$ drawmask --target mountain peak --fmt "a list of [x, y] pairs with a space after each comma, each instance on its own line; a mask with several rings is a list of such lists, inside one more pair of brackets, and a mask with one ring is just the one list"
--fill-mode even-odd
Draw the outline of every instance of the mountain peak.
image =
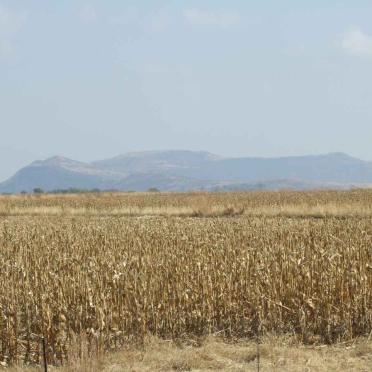
[[124, 153], [111, 159], [126, 158], [171, 158], [175, 159], [184, 158], [190, 158], [190, 157], [202, 159], [209, 159], [209, 160], [222, 158], [221, 156], [205, 151], [178, 150], [152, 150], [148, 151], [136, 151]]
[[35, 166], [61, 166], [69, 164], [83, 164], [79, 162], [62, 156], [56, 155], [58, 156], [53, 156], [43, 160], [37, 160], [30, 165]]
[[74, 172], [78, 172], [88, 174], [99, 173], [103, 173], [97, 170], [93, 165], [79, 161], [74, 160], [69, 158], [56, 155], [58, 156], [53, 156], [43, 160], [39, 160], [32, 163], [26, 168], [47, 168], [62, 169]]
[[345, 153], [341, 152], [333, 152], [333, 153], [326, 154], [328, 158], [333, 161], [337, 161], [353, 163], [366, 163], [365, 161], [349, 155]]
[[203, 151], [175, 150], [164, 150], [162, 151], [154, 151], [132, 152], [127, 153], [105, 160], [92, 163], [95, 166], [101, 169], [108, 169], [114, 171], [130, 173], [157, 172], [163, 172], [178, 169], [193, 167], [197, 167], [205, 163], [222, 159], [222, 157]]
[[346, 153], [342, 152], [331, 152], [333, 153], [328, 153], [327, 156], [335, 158], [352, 159], [358, 159], [351, 156]]

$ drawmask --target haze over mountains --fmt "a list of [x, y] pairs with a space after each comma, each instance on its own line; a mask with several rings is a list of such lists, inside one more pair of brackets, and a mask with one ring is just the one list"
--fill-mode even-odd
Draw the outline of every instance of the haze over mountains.
[[372, 162], [363, 161], [341, 153], [333, 153], [324, 155], [271, 158], [226, 158], [206, 152], [184, 151], [150, 151], [129, 153], [109, 159], [86, 163], [73, 160], [58, 156], [41, 161], [36, 161], [21, 169], [11, 178], [0, 184], [0, 193], [30, 192], [35, 188], [41, 188], [46, 191], [71, 188], [111, 190], [130, 190], [143, 191], [153, 187], [165, 191], [210, 190], [280, 189], [284, 188], [301, 189], [332, 187], [332, 188], [365, 187], [372, 185]]

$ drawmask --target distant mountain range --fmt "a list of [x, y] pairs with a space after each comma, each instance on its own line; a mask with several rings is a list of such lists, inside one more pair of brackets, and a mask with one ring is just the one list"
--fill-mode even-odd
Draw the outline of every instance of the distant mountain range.
[[333, 153], [324, 155], [269, 158], [226, 158], [206, 152], [184, 151], [150, 151], [128, 153], [110, 159], [86, 163], [73, 160], [58, 156], [41, 161], [36, 161], [21, 169], [11, 178], [0, 184], [0, 193], [15, 193], [23, 191], [29, 192], [36, 188], [41, 188], [46, 191], [74, 188], [82, 189], [125, 190], [143, 191], [153, 187], [163, 191], [210, 190], [290, 189], [334, 188], [367, 187], [372, 186], [372, 163], [355, 158], [342, 153]]

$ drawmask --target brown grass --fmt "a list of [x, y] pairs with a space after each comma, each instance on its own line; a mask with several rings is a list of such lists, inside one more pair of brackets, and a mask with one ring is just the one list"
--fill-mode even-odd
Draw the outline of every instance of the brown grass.
[[24, 195], [0, 196], [0, 216], [100, 216], [127, 217], [150, 216], [181, 217], [214, 217], [247, 215], [245, 216], [296, 217], [372, 217], [372, 190], [355, 190], [351, 191], [272, 192], [198, 193], [108, 193], [75, 195], [71, 194], [55, 195], [50, 194], [40, 195]]
[[[190, 340], [182, 342], [174, 342], [151, 337], [146, 339], [145, 345], [141, 347], [129, 346], [119, 351], [101, 355], [89, 356], [87, 352], [81, 356], [74, 355], [66, 366], [55, 368], [49, 366], [50, 371], [67, 372], [83, 371], [87, 372], [110, 371], [114, 372], [125, 371], [141, 372], [160, 371], [232, 371], [257, 372], [257, 346], [253, 341], [242, 340], [227, 343], [215, 336], [210, 336], [202, 340]], [[291, 338], [266, 337], [259, 346], [260, 359], [259, 363], [261, 371], [279, 372], [283, 371], [290, 372], [294, 371], [323, 372], [342, 371], [365, 372], [369, 371], [372, 360], [372, 343], [363, 338], [352, 343], [329, 346], [303, 346]], [[41, 371], [37, 368], [20, 366], [8, 369], [9, 372], [28, 371]]]
[[238, 216], [244, 214], [244, 208], [239, 208], [232, 206], [228, 206], [192, 207], [146, 207], [140, 208], [136, 207], [124, 208], [98, 209], [80, 207], [76, 208], [59, 206], [52, 206], [16, 207], [0, 209], [0, 216], [6, 217], [15, 216], [84, 216], [88, 217], [92, 216], [111, 217], [133, 217], [148, 216], [171, 217], [225, 217]]
[[[81, 361], [108, 351], [121, 350], [125, 345], [144, 344], [149, 336], [170, 340], [203, 338], [216, 332], [226, 340], [244, 339], [271, 334], [279, 336], [289, 334], [301, 344], [318, 345], [352, 341], [370, 335], [372, 324], [372, 217], [367, 213], [372, 201], [372, 192], [359, 190], [348, 192], [271, 193], [171, 194], [117, 194], [9, 197], [0, 198], [0, 337], [0, 362], [5, 365], [17, 363], [41, 363], [40, 336], [47, 338], [49, 362], [55, 365]], [[188, 368], [186, 355], [173, 368]], [[100, 358], [93, 358], [91, 363], [101, 363]], [[171, 368], [162, 364], [153, 368]], [[192, 369], [208, 367], [190, 365]], [[207, 353], [219, 369], [217, 362]], [[197, 349], [190, 349], [191, 356]]]

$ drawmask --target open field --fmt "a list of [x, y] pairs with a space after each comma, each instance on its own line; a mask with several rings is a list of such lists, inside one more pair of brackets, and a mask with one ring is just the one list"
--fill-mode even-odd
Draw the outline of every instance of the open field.
[[[290, 337], [294, 345], [312, 345], [313, 350], [293, 345], [294, 350], [301, 350], [298, 362], [290, 360], [290, 346], [276, 346], [279, 351], [274, 355], [263, 350], [277, 350], [267, 341], [262, 345], [264, 370], [273, 370], [284, 352], [288, 370], [305, 370], [299, 364], [308, 363], [308, 370], [322, 370], [325, 362], [315, 366], [320, 345], [354, 345], [336, 360], [352, 360], [355, 370], [366, 371], [371, 354], [370, 340], [372, 324], [372, 191], [348, 191], [221, 193], [217, 194], [196, 193], [174, 194], [150, 193], [20, 196], [0, 196], [0, 362], [4, 365], [19, 363], [33, 364], [41, 361], [40, 337], [45, 337], [48, 345], [48, 360], [56, 366], [76, 362], [76, 355], [86, 354], [98, 357], [107, 351], [123, 350], [105, 358], [103, 363], [116, 364], [109, 360], [115, 355], [130, 361], [132, 370], [161, 369], [200, 370], [209, 368], [190, 363], [197, 352], [216, 360], [215, 370], [253, 370], [255, 357], [245, 364], [239, 358], [217, 355], [221, 349], [253, 356], [251, 340], [258, 337], [264, 341], [267, 336]], [[158, 364], [152, 369], [133, 356], [143, 352], [151, 360], [156, 358], [153, 348], [160, 348], [165, 360], [173, 360], [176, 349], [182, 354], [180, 367]], [[204, 338], [209, 334], [218, 334], [218, 339], [208, 340], [198, 349], [168, 347], [160, 340], [146, 350], [149, 336], [182, 344], [192, 340]], [[219, 345], [220, 339], [230, 343], [229, 347]], [[138, 345], [133, 349], [122, 351], [129, 345]]]
[[204, 217], [233, 216], [243, 215], [250, 216], [293, 217], [325, 217], [329, 216], [340, 217], [372, 217], [372, 189], [365, 190], [339, 191], [319, 191], [299, 192], [295, 191], [275, 192], [249, 192], [205, 193], [198, 192], [188, 193], [115, 193], [79, 194], [60, 194], [0, 196], [0, 216], [54, 216], [112, 216], [117, 217], [124, 216], [133, 217], [137, 216]]

